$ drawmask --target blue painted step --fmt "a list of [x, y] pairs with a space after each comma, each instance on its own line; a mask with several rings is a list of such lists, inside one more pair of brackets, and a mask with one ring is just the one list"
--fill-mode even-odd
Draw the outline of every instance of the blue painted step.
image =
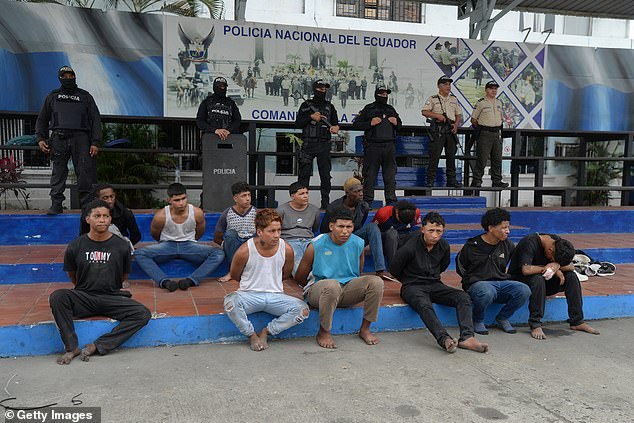
[[[0, 215], [0, 228], [7, 228], [0, 232], [0, 245], [66, 244], [79, 235], [79, 214], [70, 213], [55, 216], [37, 215]], [[142, 242], [153, 242], [150, 232], [150, 226], [153, 214], [145, 213], [137, 213], [135, 217], [142, 236]], [[203, 242], [213, 240], [214, 229], [219, 217], [219, 213], [210, 213], [205, 215], [206, 223], [206, 231], [202, 238]]]
[[[0, 265], [0, 284], [17, 284], [63, 282], [69, 282], [67, 274], [63, 270], [63, 265], [59, 263]], [[584, 249], [588, 254], [598, 261], [607, 261], [618, 264], [634, 263], [634, 248], [612, 249]], [[181, 277], [191, 273], [195, 268], [190, 264], [179, 260], [161, 266], [169, 277]], [[129, 276], [131, 280], [143, 280], [150, 279], [144, 274], [133, 261], [132, 272]], [[371, 273], [375, 271], [372, 256], [368, 253], [365, 257], [364, 272]], [[225, 261], [211, 277], [218, 277], [227, 273], [229, 267]], [[449, 270], [455, 270], [455, 253], [452, 252]], [[464, 240], [459, 243], [450, 241], [453, 244], [463, 244]]]
[[[452, 209], [460, 210], [461, 209], [486, 209], [486, 199], [481, 197], [474, 197], [470, 196], [466, 197], [458, 196], [409, 196], [407, 197], [399, 197], [399, 200], [406, 200], [412, 202], [422, 211]], [[472, 219], [467, 222], [451, 222], [454, 223], [468, 223], [479, 222], [482, 213], [477, 214], [477, 219]]]
[[[147, 326], [142, 329], [124, 344], [123, 348], [226, 342], [246, 342], [246, 338], [242, 336], [224, 313], [198, 316], [177, 316], [152, 319]], [[63, 352], [63, 345], [53, 321], [34, 325], [16, 325], [0, 327], [0, 357], [42, 355]], [[634, 316], [634, 296], [630, 295], [584, 296], [584, 315], [586, 320], [629, 317]], [[411, 307], [404, 305], [380, 307], [379, 320], [371, 325], [375, 332], [412, 330], [423, 327], [420, 317]], [[332, 330], [333, 335], [358, 333], [358, 323], [363, 317], [363, 307], [339, 308], [335, 311]], [[81, 320], [74, 322], [80, 345], [84, 345], [112, 329], [118, 323], [107, 320]], [[295, 326], [275, 337], [284, 339], [314, 336], [319, 328], [319, 314], [311, 311], [309, 318], [300, 325]], [[568, 318], [566, 298], [559, 297], [548, 300], [543, 322], [564, 321]], [[447, 327], [457, 327], [455, 308], [435, 304], [434, 308], [440, 321]], [[255, 313], [249, 317], [258, 332], [273, 317], [264, 313]], [[511, 324], [524, 324], [528, 318], [528, 310], [525, 306], [511, 316]], [[502, 306], [496, 304], [487, 309], [485, 321], [491, 324]]]
[[[396, 185], [400, 187], [402, 186], [421, 187], [426, 185], [426, 177], [427, 169], [426, 165], [421, 167], [399, 167], [396, 176]], [[437, 187], [442, 187], [446, 186], [446, 168], [438, 166], [434, 186]], [[376, 179], [375, 186], [378, 189], [382, 189], [384, 185], [382, 171], [379, 171]], [[456, 172], [456, 176], [459, 182], [462, 182], [462, 168], [457, 168]]]

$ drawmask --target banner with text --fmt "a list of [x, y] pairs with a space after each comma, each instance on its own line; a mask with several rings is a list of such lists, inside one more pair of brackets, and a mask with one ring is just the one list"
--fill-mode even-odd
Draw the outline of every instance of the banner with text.
[[453, 93], [462, 105], [464, 125], [469, 125], [469, 117], [477, 100], [484, 96], [484, 86], [488, 80], [495, 80], [500, 86], [498, 95], [504, 106], [505, 127], [542, 128], [543, 81], [545, 46], [496, 41], [485, 45], [477, 40], [295, 27], [178, 17], [166, 17], [164, 25], [165, 117], [194, 117], [200, 103], [209, 93], [214, 78], [221, 76], [229, 80], [228, 95], [236, 101], [245, 120], [268, 121], [294, 121], [299, 106], [304, 99], [312, 97], [312, 82], [320, 78], [331, 85], [328, 95], [338, 111], [342, 124], [351, 122], [364, 105], [374, 100], [374, 91], [377, 85], [384, 85], [392, 91], [389, 102], [395, 106], [406, 126], [424, 124], [420, 111], [427, 97], [437, 93], [436, 81], [443, 74], [454, 78]]

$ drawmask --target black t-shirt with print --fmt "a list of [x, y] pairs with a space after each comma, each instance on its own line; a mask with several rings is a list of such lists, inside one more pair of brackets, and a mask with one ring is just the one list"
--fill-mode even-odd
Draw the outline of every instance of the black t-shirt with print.
[[89, 238], [87, 233], [73, 240], [68, 246], [65, 253], [63, 270], [69, 272], [76, 272], [76, 284], [75, 289], [96, 293], [119, 294], [122, 287], [123, 275], [130, 272], [131, 256], [128, 242], [114, 235], [105, 241], [94, 241]]

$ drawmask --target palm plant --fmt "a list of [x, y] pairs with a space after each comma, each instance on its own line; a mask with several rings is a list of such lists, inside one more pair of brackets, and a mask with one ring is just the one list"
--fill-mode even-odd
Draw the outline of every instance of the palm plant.
[[[224, 0], [178, 0], [174, 1], [156, 0], [105, 0], [105, 9], [110, 10], [115, 10], [128, 11], [136, 13], [142, 13], [163, 12], [181, 16], [187, 16], [192, 17], [203, 16], [207, 10], [211, 19], [221, 19], [224, 15], [225, 9], [224, 4]], [[95, 7], [96, 0], [17, 0], [22, 1], [40, 3], [53, 3], [63, 5], [85, 8], [91, 8]]]
[[[612, 161], [594, 161], [586, 163], [586, 186], [608, 186], [613, 179], [620, 178], [622, 174], [622, 170], [620, 162]], [[616, 154], [620, 143], [611, 141], [609, 142], [594, 142], [588, 144], [587, 157], [622, 157], [622, 154]], [[591, 205], [607, 206], [611, 197], [609, 190], [600, 190], [596, 191], [589, 191], [586, 195], [586, 201]]]
[[[102, 149], [97, 168], [97, 176], [98, 182], [114, 184], [157, 184], [166, 180], [166, 171], [176, 168], [174, 159], [168, 155], [155, 153], [119, 153]], [[149, 149], [154, 148], [158, 138], [164, 137], [164, 133], [155, 134], [152, 125], [146, 124], [103, 124], [103, 139], [129, 139], [132, 148]], [[123, 190], [117, 190], [119, 199], [129, 208], [145, 208], [156, 207], [159, 202], [151, 195], [155, 190], [141, 189], [127, 189]]]

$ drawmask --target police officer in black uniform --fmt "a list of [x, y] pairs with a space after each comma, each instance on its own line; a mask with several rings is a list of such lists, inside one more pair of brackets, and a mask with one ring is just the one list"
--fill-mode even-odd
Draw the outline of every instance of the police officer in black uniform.
[[241, 122], [241, 114], [235, 102], [226, 95], [227, 91], [227, 80], [223, 77], [216, 77], [213, 82], [213, 92], [206, 98], [201, 103], [197, 112], [196, 121], [198, 128], [205, 133], [215, 133], [222, 141], [226, 140], [231, 133], [238, 133]]
[[329, 204], [329, 195], [331, 188], [331, 175], [330, 144], [331, 134], [337, 134], [339, 130], [337, 110], [326, 98], [326, 91], [330, 88], [329, 84], [318, 78], [313, 84], [313, 98], [302, 103], [296, 116], [295, 127], [302, 129], [302, 135], [303, 145], [300, 153], [299, 174], [298, 181], [305, 186], [309, 185], [313, 164], [313, 160], [316, 156], [321, 185], [321, 208], [326, 209]]
[[374, 199], [374, 191], [376, 179], [380, 168], [382, 168], [383, 174], [385, 198], [387, 205], [397, 202], [396, 191], [396, 173], [397, 169], [395, 157], [395, 144], [397, 131], [402, 126], [402, 122], [394, 107], [387, 102], [391, 90], [382, 85], [377, 85], [374, 96], [375, 101], [367, 105], [359, 113], [353, 123], [353, 129], [364, 131], [363, 186], [364, 201], [371, 205]]
[[[80, 204], [85, 205], [91, 198], [92, 185], [96, 182], [96, 162], [95, 157], [98, 152], [97, 144], [101, 141], [102, 134], [100, 114], [93, 98], [88, 92], [77, 87], [75, 72], [70, 66], [62, 66], [58, 72], [58, 78], [62, 86], [48, 94], [41, 109], [36, 122], [36, 133], [40, 150], [46, 154], [50, 153], [53, 166], [50, 182], [51, 186], [50, 195], [52, 203], [47, 212], [48, 216], [63, 213], [64, 194], [68, 172], [68, 161], [71, 157], [77, 178]], [[49, 130], [53, 131], [49, 139]]]

